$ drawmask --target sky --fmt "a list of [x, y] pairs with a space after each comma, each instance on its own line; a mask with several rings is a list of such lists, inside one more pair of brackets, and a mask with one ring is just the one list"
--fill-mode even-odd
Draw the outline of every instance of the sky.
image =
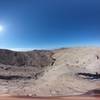
[[49, 49], [63, 47], [85, 46], [100, 46], [100, 0], [0, 0], [0, 26], [2, 26], [2, 31], [0, 31], [0, 48], [22, 49], [40, 49], [44, 48]]

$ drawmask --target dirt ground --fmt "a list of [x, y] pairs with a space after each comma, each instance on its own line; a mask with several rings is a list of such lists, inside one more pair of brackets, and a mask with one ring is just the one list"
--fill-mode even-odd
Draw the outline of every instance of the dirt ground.
[[91, 97], [87, 96], [79, 96], [65, 97], [18, 97], [4, 96], [0, 96], [0, 100], [100, 100], [100, 96]]
[[[11, 96], [29, 96], [38, 97], [42, 96], [46, 97], [51, 96], [53, 97], [58, 96], [70, 96], [81, 95], [93, 90], [100, 90], [100, 78], [90, 77], [97, 74], [97, 77], [100, 72], [100, 48], [70, 48], [68, 49], [61, 49], [52, 51], [53, 55], [51, 57], [51, 50], [50, 52], [46, 51], [35, 51], [20, 53], [22, 52], [16, 52], [18, 53], [12, 51], [2, 50], [0, 58], [1, 59], [0, 64], [0, 96], [4, 94], [7, 94]], [[91, 75], [89, 76], [79, 75], [79, 73], [86, 74]], [[92, 91], [94, 92], [90, 92], [87, 94], [95, 94], [93, 93], [98, 91]], [[13, 64], [12, 62], [12, 56], [14, 59]], [[24, 66], [22, 62], [26, 64]], [[53, 60], [54, 62], [51, 61]]]

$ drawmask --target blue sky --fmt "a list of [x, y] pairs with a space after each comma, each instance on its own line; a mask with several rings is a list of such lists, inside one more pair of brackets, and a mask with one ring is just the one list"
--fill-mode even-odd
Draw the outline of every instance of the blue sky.
[[100, 46], [100, 0], [0, 0], [0, 25], [4, 26], [4, 30], [0, 33], [0, 48], [23, 48], [27, 49], [36, 48], [46, 48], [46, 49], [50, 48], [54, 48], [76, 46], [89, 46], [93, 45]]

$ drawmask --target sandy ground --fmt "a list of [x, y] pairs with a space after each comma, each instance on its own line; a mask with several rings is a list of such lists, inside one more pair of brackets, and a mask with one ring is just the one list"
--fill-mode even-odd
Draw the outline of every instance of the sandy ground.
[[0, 96], [0, 100], [100, 100], [100, 96], [95, 97], [97, 96], [94, 97], [84, 96], [79, 96], [65, 97], [18, 97], [4, 96]]

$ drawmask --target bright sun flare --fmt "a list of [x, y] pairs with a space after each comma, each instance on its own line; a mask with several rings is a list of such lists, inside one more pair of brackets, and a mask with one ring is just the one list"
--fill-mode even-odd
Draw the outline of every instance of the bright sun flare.
[[0, 32], [4, 31], [3, 30], [3, 26], [0, 25]]

